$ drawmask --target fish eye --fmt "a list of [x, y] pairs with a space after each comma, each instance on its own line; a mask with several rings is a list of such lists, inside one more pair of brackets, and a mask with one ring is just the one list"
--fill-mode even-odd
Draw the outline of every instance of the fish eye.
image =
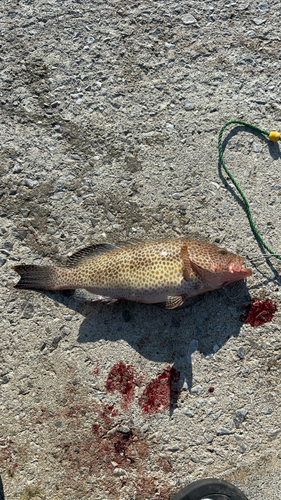
[[228, 254], [227, 253], [227, 251], [226, 250], [223, 250], [219, 251], [219, 254], [224, 255]]

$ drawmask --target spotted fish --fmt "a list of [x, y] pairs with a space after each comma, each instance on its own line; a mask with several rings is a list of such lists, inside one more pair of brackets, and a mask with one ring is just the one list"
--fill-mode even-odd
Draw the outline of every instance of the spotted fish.
[[28, 265], [18, 265], [13, 268], [21, 277], [15, 288], [47, 290], [66, 290], [75, 289], [76, 296], [94, 301], [99, 300], [110, 302], [114, 302], [120, 299], [145, 303], [153, 303], [166, 302], [167, 309], [172, 309], [182, 305], [185, 299], [208, 291], [220, 288], [228, 283], [246, 278], [252, 274], [251, 270], [243, 269], [244, 258], [212, 244], [196, 240], [180, 239], [169, 239], [161, 241], [121, 244], [117, 246], [105, 244], [93, 245], [80, 250], [69, 257], [65, 267], [59, 267]]

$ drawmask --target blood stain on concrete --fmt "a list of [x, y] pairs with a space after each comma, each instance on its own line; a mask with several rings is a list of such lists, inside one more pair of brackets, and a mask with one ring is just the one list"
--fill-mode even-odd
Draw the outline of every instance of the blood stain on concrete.
[[113, 417], [117, 416], [119, 412], [118, 411], [118, 410], [114, 408], [114, 405], [106, 405], [107, 408], [110, 413], [111, 411], [111, 416]]
[[17, 470], [18, 464], [15, 460], [15, 452], [13, 448], [13, 441], [10, 439], [6, 439], [2, 441], [0, 441], [0, 460], [1, 468], [5, 468], [7, 472], [10, 477], [14, 477], [15, 472], [16, 468]]
[[93, 375], [98, 376], [100, 371], [99, 365], [100, 365], [99, 361], [98, 361], [94, 369], [93, 370]]
[[[97, 491], [97, 486], [108, 491], [111, 498], [116, 496], [116, 487], [119, 491], [125, 485], [135, 492], [136, 485], [130, 475], [130, 471], [139, 478], [146, 478], [137, 488], [139, 499], [156, 498], [165, 500], [169, 498], [166, 493], [162, 492], [157, 484], [159, 478], [150, 477], [144, 465], [150, 454], [150, 446], [140, 435], [139, 431], [132, 428], [127, 432], [122, 431], [116, 426], [113, 415], [114, 409], [113, 405], [105, 405], [101, 403], [93, 403], [93, 412], [97, 422], [93, 425], [90, 433], [84, 429], [81, 422], [79, 439], [76, 432], [66, 441], [62, 440], [57, 446], [53, 456], [62, 464], [70, 482], [77, 487], [83, 482], [85, 488], [83, 493]], [[124, 477], [114, 477], [114, 468], [124, 469]], [[69, 419], [77, 419], [78, 415], [74, 412], [63, 413]], [[89, 477], [94, 477], [92, 486], [88, 481]], [[79, 481], [77, 483], [77, 471], [81, 471]], [[69, 430], [73, 427], [67, 421]]]
[[177, 401], [180, 391], [180, 373], [174, 367], [168, 366], [165, 370], [148, 384], [142, 394], [138, 402], [144, 413], [155, 413], [161, 409], [161, 408], [169, 410]]
[[101, 426], [100, 424], [93, 424], [92, 429], [93, 434], [98, 434], [99, 430]]
[[246, 311], [246, 315], [241, 315], [239, 320], [244, 323], [249, 324], [253, 327], [259, 326], [265, 323], [272, 321], [274, 315], [277, 310], [277, 305], [271, 300], [267, 298], [263, 301], [259, 301], [258, 298], [253, 298], [251, 304], [242, 308]]
[[[107, 404], [93, 397], [89, 398], [87, 388], [74, 379], [69, 381], [60, 395], [58, 407], [33, 407], [28, 418], [36, 425], [42, 425], [42, 441], [41, 446], [43, 451], [38, 457], [38, 461], [54, 471], [63, 470], [63, 475], [56, 478], [56, 489], [63, 488], [69, 496], [75, 494], [77, 498], [94, 498], [98, 491], [101, 496], [115, 499], [117, 490], [122, 495], [123, 487], [132, 498], [144, 499], [168, 500], [171, 487], [162, 475], [163, 471], [170, 470], [166, 461], [157, 464], [162, 470], [151, 475], [150, 462], [156, 457], [153, 443], [143, 436], [138, 428], [128, 424], [128, 418], [124, 422], [120, 410], [118, 416], [114, 404]], [[0, 449], [0, 458], [5, 459], [11, 473], [15, 470], [16, 456], [21, 464], [19, 452], [9, 451], [9, 447]], [[54, 429], [56, 434], [56, 442], [49, 442], [49, 436], [54, 436]], [[31, 459], [33, 453], [25, 455], [25, 463]], [[115, 469], [122, 469], [123, 474], [114, 474]], [[14, 448], [12, 443], [4, 443]]]
[[135, 390], [135, 384], [134, 373], [132, 365], [126, 365], [122, 360], [119, 363], [113, 366], [111, 370], [105, 383], [106, 390], [109, 392], [114, 393], [116, 389], [122, 396], [121, 405], [123, 409], [128, 410], [129, 406], [132, 402], [134, 398]]
[[158, 478], [145, 477], [138, 480], [137, 484], [138, 490], [135, 496], [135, 500], [147, 500], [148, 498], [152, 500], [169, 500], [170, 498], [169, 490], [165, 489], [165, 490], [155, 487], [155, 480]]

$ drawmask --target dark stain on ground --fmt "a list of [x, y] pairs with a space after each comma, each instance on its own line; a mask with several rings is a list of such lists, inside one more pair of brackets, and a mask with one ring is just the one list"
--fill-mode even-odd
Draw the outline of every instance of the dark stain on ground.
[[0, 441], [0, 463], [6, 470], [9, 476], [13, 478], [18, 465], [17, 461], [15, 457], [17, 453], [15, 449], [14, 442], [10, 439], [9, 438]]
[[40, 486], [36, 485], [31, 485], [25, 487], [20, 497], [20, 500], [29, 500], [33, 499], [38, 500], [46, 500], [46, 497]]
[[26, 85], [31, 85], [39, 82], [50, 77], [51, 71], [47, 64], [40, 58], [31, 58], [28, 60], [26, 60], [24, 65], [20, 65], [12, 67], [12, 74], [14, 78], [18, 81], [20, 81]]
[[[163, 409], [171, 410], [177, 402], [181, 390], [180, 379], [180, 372], [170, 365], [162, 373], [148, 383], [138, 401], [139, 406], [142, 408], [143, 412], [148, 414], [157, 412]], [[135, 386], [141, 384], [141, 377], [136, 379], [132, 365], [127, 365], [121, 361], [112, 367], [105, 383], [106, 391], [113, 393], [116, 391], [120, 393], [122, 397], [121, 402], [121, 407], [127, 412], [133, 401], [135, 394]]]
[[155, 413], [162, 408], [170, 410], [177, 401], [180, 391], [180, 372], [176, 370], [173, 366], [168, 366], [165, 370], [148, 384], [142, 394], [138, 402], [144, 413]]
[[251, 302], [248, 306], [244, 306], [242, 310], [245, 310], [246, 314], [240, 316], [240, 321], [246, 324], [250, 324], [253, 327], [259, 326], [265, 323], [272, 321], [274, 315], [277, 310], [277, 305], [273, 301], [268, 298], [262, 301], [259, 301], [258, 298], [253, 298]]
[[125, 159], [125, 163], [127, 170], [128, 170], [133, 173], [139, 171], [141, 168], [141, 162], [138, 160], [137, 155], [138, 154], [128, 154]]
[[114, 393], [116, 389], [122, 396], [121, 405], [123, 409], [128, 410], [128, 406], [132, 403], [134, 397], [135, 387], [134, 373], [132, 365], [126, 365], [122, 360], [119, 363], [113, 366], [111, 370], [105, 383], [106, 390], [109, 392]]

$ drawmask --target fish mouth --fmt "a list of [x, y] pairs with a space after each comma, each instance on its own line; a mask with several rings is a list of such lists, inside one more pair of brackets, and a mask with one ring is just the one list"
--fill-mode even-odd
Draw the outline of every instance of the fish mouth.
[[229, 272], [234, 276], [232, 277], [239, 275], [240, 279], [246, 278], [252, 275], [252, 271], [249, 269], [244, 268], [243, 266], [245, 262], [245, 258], [244, 257], [236, 256], [236, 259], [233, 259], [229, 266]]
[[243, 262], [240, 264], [234, 264], [229, 266], [229, 272], [234, 275], [240, 274], [238, 275], [242, 277], [240, 278], [246, 278], [252, 275], [252, 271], [249, 269], [243, 268], [244, 259]]

